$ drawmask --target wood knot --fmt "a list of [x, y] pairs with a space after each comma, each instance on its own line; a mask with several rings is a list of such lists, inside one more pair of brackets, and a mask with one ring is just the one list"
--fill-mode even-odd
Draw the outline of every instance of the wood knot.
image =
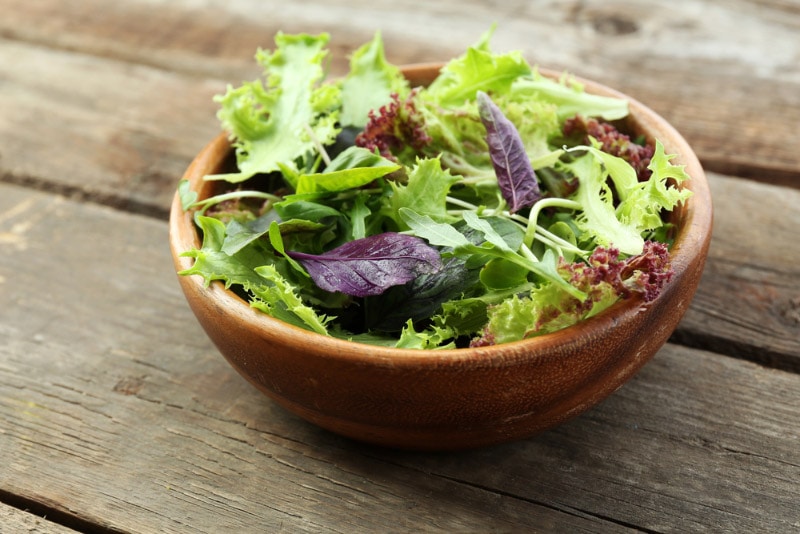
[[113, 391], [124, 395], [136, 395], [144, 386], [145, 382], [143, 377], [125, 377], [118, 381], [116, 385], [114, 386]]
[[623, 17], [619, 15], [602, 15], [594, 19], [592, 23], [594, 29], [599, 33], [605, 35], [626, 35], [634, 33], [639, 30], [638, 24], [634, 21]]
[[780, 313], [783, 319], [791, 326], [800, 326], [800, 295], [787, 300], [785, 304], [781, 308]]

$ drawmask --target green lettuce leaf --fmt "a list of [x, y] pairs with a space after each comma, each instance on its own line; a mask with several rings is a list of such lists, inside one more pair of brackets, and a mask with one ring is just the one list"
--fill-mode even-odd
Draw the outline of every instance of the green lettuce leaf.
[[455, 218], [447, 214], [446, 199], [451, 187], [458, 182], [460, 178], [443, 169], [438, 158], [418, 159], [416, 165], [409, 171], [407, 184], [400, 184], [396, 182], [390, 182], [393, 191], [389, 201], [391, 208], [390, 216], [397, 222], [401, 229], [406, 230], [407, 226], [399, 215], [400, 209], [406, 207], [412, 208], [416, 213], [429, 216], [436, 221], [443, 222], [448, 221], [453, 222]]
[[654, 154], [648, 167], [653, 172], [646, 182], [637, 182], [624, 193], [624, 197], [616, 211], [620, 219], [634, 225], [641, 231], [654, 230], [663, 226], [662, 210], [672, 211], [676, 205], [691, 197], [691, 190], [683, 189], [670, 184], [670, 179], [677, 185], [690, 178], [685, 171], [683, 166], [675, 165], [670, 162], [674, 155], [666, 155], [662, 144], [656, 141]]
[[409, 89], [408, 83], [399, 68], [389, 63], [385, 57], [383, 43], [380, 32], [377, 32], [372, 40], [361, 47], [352, 55], [350, 62], [350, 71], [341, 84], [342, 108], [340, 122], [343, 127], [352, 126], [363, 128], [367, 123], [370, 110], [376, 110], [390, 102], [392, 92], [396, 93], [402, 98], [408, 93]]
[[[665, 154], [663, 145], [658, 141], [649, 167], [653, 172], [647, 181], [639, 181], [633, 167], [623, 159], [601, 151], [595, 147], [578, 147], [573, 150], [585, 150], [586, 153], [563, 165], [579, 179], [579, 186], [573, 197], [583, 207], [575, 219], [584, 236], [593, 239], [598, 245], [615, 247], [625, 254], [634, 255], [642, 253], [645, 241], [643, 233], [663, 227], [664, 223], [661, 214], [663, 210], [671, 211], [679, 203], [691, 196], [691, 190], [682, 189], [671, 183], [679, 184], [689, 178], [681, 166], [670, 164], [671, 156]], [[615, 208], [613, 195], [608, 183], [609, 177], [620, 203]]]
[[559, 123], [578, 114], [586, 117], [599, 117], [609, 121], [620, 119], [628, 115], [628, 104], [626, 100], [587, 93], [582, 85], [572, 78], [563, 75], [560, 80], [554, 80], [535, 72], [530, 76], [516, 80], [510, 92], [514, 99], [532, 99], [557, 105], [557, 112]]
[[430, 328], [420, 331], [416, 331], [410, 319], [401, 333], [400, 337], [395, 346], [398, 348], [423, 349], [451, 349], [456, 347], [453, 340], [454, 332], [450, 329], [446, 327], [432, 326]]
[[267, 173], [280, 170], [281, 164], [291, 169], [299, 159], [304, 165], [314, 158], [315, 147], [333, 142], [339, 130], [337, 125], [340, 103], [340, 88], [334, 84], [319, 86], [324, 77], [323, 61], [327, 54], [328, 35], [285, 35], [280, 33], [275, 37], [276, 48], [274, 52], [259, 50], [255, 58], [264, 68], [267, 85], [258, 80], [245, 83], [237, 88], [228, 87], [227, 93], [214, 99], [221, 104], [218, 116], [224, 128], [230, 133], [236, 152], [239, 173], [211, 175], [208, 179], [222, 179], [235, 183], [243, 181], [259, 173]]
[[473, 100], [478, 90], [490, 93], [504, 93], [509, 89], [514, 81], [521, 77], [531, 74], [532, 70], [519, 51], [500, 54], [493, 53], [488, 44], [493, 32], [493, 28], [482, 36], [478, 43], [472, 46], [461, 56], [452, 60], [443, 67], [440, 74], [430, 85], [425, 92], [425, 96], [443, 107], [454, 107]]

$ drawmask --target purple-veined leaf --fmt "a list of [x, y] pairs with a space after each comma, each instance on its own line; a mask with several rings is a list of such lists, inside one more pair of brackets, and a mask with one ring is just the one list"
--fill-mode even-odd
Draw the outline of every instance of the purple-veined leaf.
[[442, 266], [439, 252], [417, 237], [396, 233], [388, 232], [348, 242], [334, 249], [319, 255], [287, 251], [287, 255], [301, 263], [317, 286], [324, 290], [332, 292], [341, 292], [352, 296], [363, 297], [381, 294], [390, 287], [407, 283], [422, 274], [437, 272]]
[[486, 129], [487, 133], [486, 139], [492, 162], [503, 197], [509, 205], [509, 211], [513, 213], [532, 205], [542, 197], [537, 180], [518, 130], [486, 93], [479, 91], [476, 96], [480, 118]]

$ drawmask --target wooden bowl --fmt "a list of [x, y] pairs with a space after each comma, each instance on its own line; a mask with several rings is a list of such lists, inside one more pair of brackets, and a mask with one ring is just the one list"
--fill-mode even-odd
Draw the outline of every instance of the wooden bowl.
[[[441, 450], [470, 448], [524, 438], [568, 420], [600, 402], [634, 375], [664, 344], [687, 309], [699, 283], [711, 235], [712, 211], [710, 194], [704, 172], [689, 145], [664, 119], [638, 102], [600, 84], [582, 80], [588, 92], [626, 98], [630, 103], [629, 127], [633, 132], [661, 140], [668, 154], [676, 154], [692, 179], [684, 185], [693, 191], [691, 199], [671, 215], [678, 229], [670, 257], [676, 274], [657, 299], [647, 304], [637, 298], [621, 301], [596, 316], [564, 330], [528, 340], [487, 347], [431, 351], [377, 347], [327, 337], [286, 324], [250, 307], [245, 301], [216, 282], [207, 287], [199, 276], [178, 277], [190, 306], [205, 331], [231, 365], [262, 392], [288, 410], [321, 427], [357, 440], [404, 449]], [[231, 161], [231, 148], [224, 133], [203, 148], [184, 175], [202, 199], [210, 196], [213, 185], [202, 177], [218, 172]], [[179, 254], [201, 245], [191, 214], [184, 213], [176, 194], [170, 214], [170, 243], [176, 270], [190, 268], [192, 260]], [[404, 73], [414, 85], [426, 85], [437, 75], [440, 65], [406, 66]]]

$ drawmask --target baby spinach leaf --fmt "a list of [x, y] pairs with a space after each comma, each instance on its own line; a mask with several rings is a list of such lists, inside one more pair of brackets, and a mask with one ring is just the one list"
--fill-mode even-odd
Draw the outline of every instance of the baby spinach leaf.
[[342, 191], [361, 187], [400, 168], [400, 165], [360, 147], [353, 146], [340, 153], [326, 168], [322, 173], [302, 174], [296, 177], [296, 194], [300, 195], [313, 193]]
[[296, 201], [294, 198], [275, 204], [274, 208], [283, 220], [296, 219], [301, 218], [314, 221], [320, 221], [326, 218], [334, 218], [342, 216], [340, 212], [334, 208], [327, 205], [307, 200], [302, 200], [300, 196]]

